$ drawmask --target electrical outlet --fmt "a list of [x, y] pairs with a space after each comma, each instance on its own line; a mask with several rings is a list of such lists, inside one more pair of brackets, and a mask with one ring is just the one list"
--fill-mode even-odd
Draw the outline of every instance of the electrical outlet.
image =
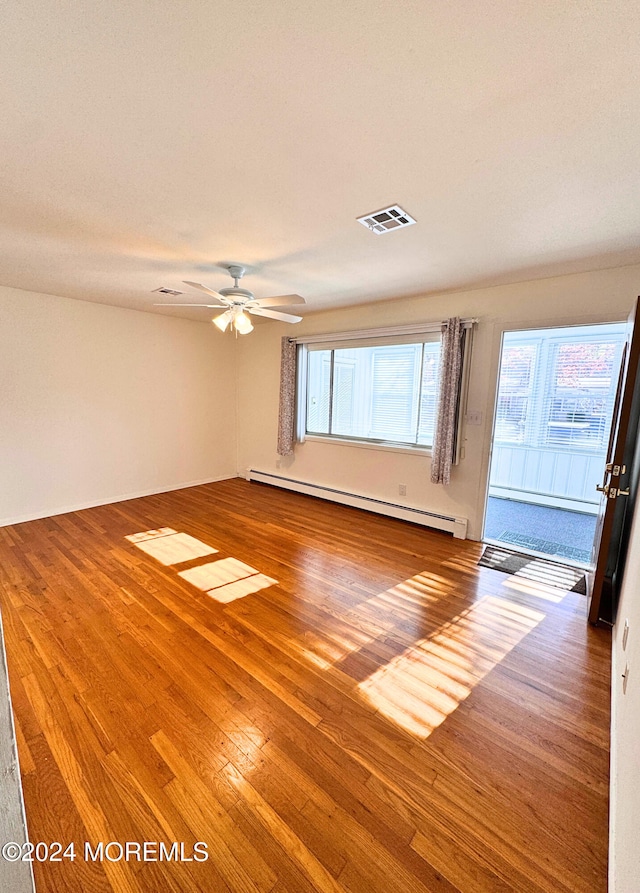
[[468, 411], [465, 416], [466, 424], [473, 425], [482, 425], [482, 417], [483, 415], [481, 411]]
[[407, 491], [406, 484], [399, 484], [398, 488], [398, 492], [400, 496], [406, 496]]

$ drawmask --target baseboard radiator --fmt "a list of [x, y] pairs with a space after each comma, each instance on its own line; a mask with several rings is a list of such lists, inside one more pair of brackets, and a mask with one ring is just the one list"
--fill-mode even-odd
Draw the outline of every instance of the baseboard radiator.
[[467, 519], [450, 517], [377, 499], [301, 481], [253, 469], [247, 469], [246, 479], [286, 489], [395, 518], [418, 524], [426, 527], [451, 533], [455, 538], [466, 539]]

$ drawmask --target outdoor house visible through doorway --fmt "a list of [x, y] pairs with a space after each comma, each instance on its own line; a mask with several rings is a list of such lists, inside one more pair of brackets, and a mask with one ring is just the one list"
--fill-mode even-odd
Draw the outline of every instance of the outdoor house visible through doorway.
[[561, 562], [588, 566], [591, 557], [599, 498], [596, 487], [602, 480], [626, 325], [622, 323], [507, 332], [503, 336], [484, 534], [485, 540], [514, 550], [546, 556]]

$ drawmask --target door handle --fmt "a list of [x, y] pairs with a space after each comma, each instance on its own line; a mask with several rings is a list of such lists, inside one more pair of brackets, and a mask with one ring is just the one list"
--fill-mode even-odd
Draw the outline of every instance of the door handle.
[[[602, 485], [596, 485], [596, 490], [610, 496], [609, 491], [609, 486], [606, 482], [608, 476], [618, 477], [626, 473], [626, 465], [616, 465], [612, 463], [607, 463], [605, 466]], [[622, 491], [618, 490], [614, 495], [628, 495], [628, 491]]]
[[620, 496], [629, 496], [629, 489], [623, 490], [618, 488], [612, 487], [608, 484], [602, 486], [596, 485], [596, 490], [605, 494], [605, 496], [611, 499], [614, 499]]

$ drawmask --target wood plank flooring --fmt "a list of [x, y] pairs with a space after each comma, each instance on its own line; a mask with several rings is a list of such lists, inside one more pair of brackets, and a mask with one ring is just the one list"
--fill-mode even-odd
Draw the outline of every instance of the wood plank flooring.
[[[587, 626], [585, 597], [509, 577], [476, 564], [482, 547], [400, 522], [236, 479], [0, 529], [0, 593], [30, 840], [75, 842], [76, 860], [34, 864], [38, 893], [260, 892], [265, 893], [507, 893], [603, 893], [606, 889], [610, 634]], [[207, 844], [208, 861], [137, 861], [84, 859], [84, 842], [182, 842], [187, 857], [198, 840]]]

